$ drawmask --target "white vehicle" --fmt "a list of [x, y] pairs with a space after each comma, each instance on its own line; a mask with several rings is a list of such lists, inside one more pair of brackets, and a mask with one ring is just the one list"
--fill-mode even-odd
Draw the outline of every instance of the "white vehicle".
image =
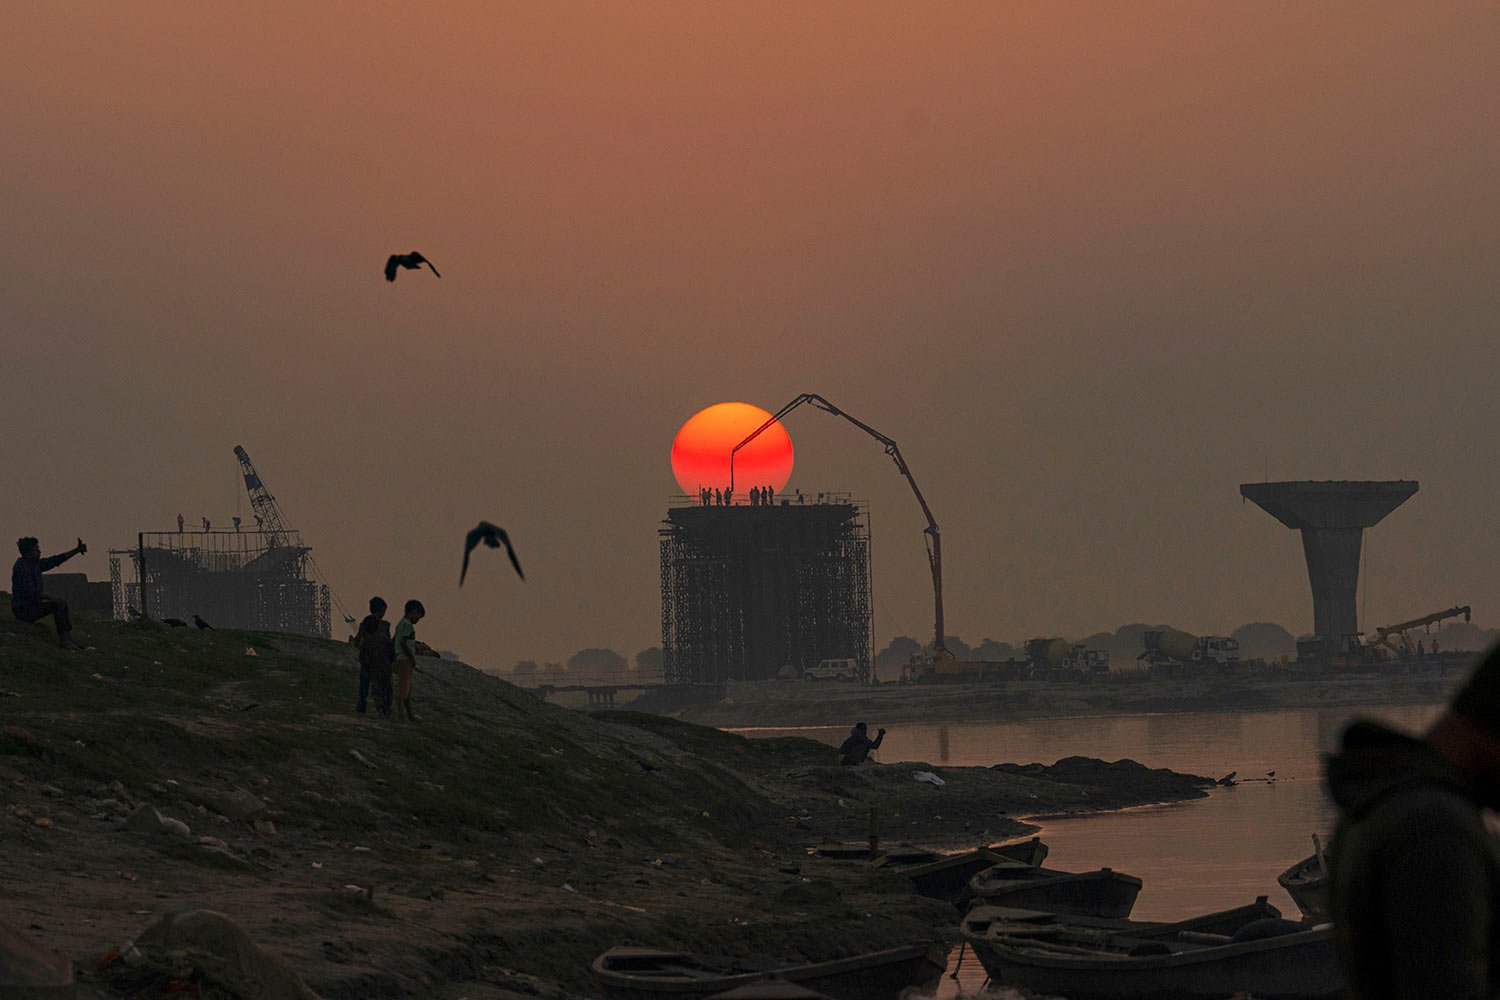
[[852, 659], [824, 659], [815, 666], [806, 669], [802, 675], [804, 680], [820, 680], [853, 681], [860, 679], [861, 673], [857, 660]]

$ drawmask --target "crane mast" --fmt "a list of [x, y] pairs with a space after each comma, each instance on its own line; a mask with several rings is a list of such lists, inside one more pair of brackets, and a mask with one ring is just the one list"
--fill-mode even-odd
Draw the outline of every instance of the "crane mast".
[[239, 462], [252, 508], [259, 522], [258, 529], [267, 534], [267, 547], [270, 548], [285, 544], [287, 531], [284, 519], [274, 497], [261, 480], [244, 448], [237, 445], [233, 451]]
[[934, 593], [934, 633], [933, 654], [936, 659], [951, 659], [944, 642], [944, 620], [941, 557], [941, 537], [937, 522], [915, 479], [894, 440], [844, 411], [817, 394], [804, 393], [797, 396], [731, 450], [730, 461], [730, 496], [734, 491], [734, 463], [737, 452], [786, 415], [803, 404], [810, 404], [823, 411], [843, 418], [881, 443], [887, 455], [893, 459], [900, 473], [908, 482], [927, 522], [924, 534]]

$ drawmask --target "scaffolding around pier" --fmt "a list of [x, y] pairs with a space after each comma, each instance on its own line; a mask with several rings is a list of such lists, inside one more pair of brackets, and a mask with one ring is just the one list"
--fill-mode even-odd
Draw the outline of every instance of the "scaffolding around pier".
[[709, 684], [775, 678], [783, 666], [810, 667], [825, 659], [853, 659], [865, 673], [871, 666], [872, 581], [870, 563], [870, 520], [867, 506], [842, 494], [819, 494], [816, 502], [706, 507], [690, 497], [673, 503], [660, 530], [663, 647], [665, 680], [670, 684]]
[[274, 531], [243, 531], [227, 530], [139, 533], [136, 548], [110, 550], [110, 572], [115, 618], [124, 620], [138, 612], [159, 620], [167, 618], [190, 620], [196, 613], [216, 627], [286, 632], [326, 637], [330, 635], [330, 591], [310, 576], [310, 548], [303, 544], [297, 531], [283, 529]]

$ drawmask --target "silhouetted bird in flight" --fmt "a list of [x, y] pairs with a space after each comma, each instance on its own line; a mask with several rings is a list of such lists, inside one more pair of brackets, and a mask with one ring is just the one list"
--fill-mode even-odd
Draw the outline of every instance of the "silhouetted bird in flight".
[[421, 265], [426, 264], [438, 278], [442, 277], [435, 267], [419, 252], [414, 250], [406, 254], [394, 254], [389, 257], [385, 265], [384, 272], [387, 282], [395, 282], [398, 268], [411, 269], [420, 269]]
[[193, 621], [197, 628], [201, 630], [213, 630], [213, 627], [199, 616], [198, 614], [194, 614]]
[[477, 526], [466, 534], [463, 564], [459, 585], [462, 586], [469, 564], [470, 554], [482, 541], [487, 547], [498, 548], [503, 544], [511, 562], [519, 577], [524, 581], [524, 575], [508, 535], [503, 529], [483, 520]]
[[163, 618], [163, 623], [173, 628], [180, 627], [187, 627], [188, 623], [180, 619], [174, 618]]

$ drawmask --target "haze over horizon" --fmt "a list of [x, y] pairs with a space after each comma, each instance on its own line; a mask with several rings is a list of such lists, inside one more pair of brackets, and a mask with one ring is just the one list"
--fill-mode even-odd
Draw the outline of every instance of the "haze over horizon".
[[[34, 533], [49, 554], [85, 537], [91, 551], [68, 566], [107, 579], [107, 551], [150, 531], [249, 513], [231, 448], [244, 445], [345, 603], [357, 612], [371, 593], [426, 603], [422, 639], [491, 668], [602, 645], [628, 654], [660, 642], [657, 527], [674, 484], [668, 450], [681, 422], [712, 402], [746, 401], [773, 411], [801, 391], [817, 392], [898, 440], [944, 531], [948, 631], [970, 639], [1084, 634], [1141, 620], [1219, 632], [1262, 620], [1306, 632], [1313, 616], [1299, 536], [1237, 497], [1238, 483], [1269, 479], [1418, 479], [1422, 491], [1367, 535], [1367, 625], [1469, 603], [1482, 626], [1497, 622], [1496, 468], [1481, 437], [1500, 417], [1494, 326], [1500, 307], [1500, 133], [1490, 124], [1500, 81], [1500, 9], [1490, 5], [846, 5], [303, 5], [36, 6], [11, 19], [0, 72], [7, 222], [0, 290], [7, 332], [3, 399], [6, 539]], [[871, 503], [877, 650], [896, 633], [928, 638], [932, 607], [918, 508], [880, 446], [824, 414], [801, 410], [787, 421], [797, 456], [790, 489], [850, 491]], [[463, 533], [482, 517], [507, 527], [527, 572], [525, 584], [488, 550], [456, 588]], [[442, 270], [381, 278], [385, 255], [414, 248]]]

